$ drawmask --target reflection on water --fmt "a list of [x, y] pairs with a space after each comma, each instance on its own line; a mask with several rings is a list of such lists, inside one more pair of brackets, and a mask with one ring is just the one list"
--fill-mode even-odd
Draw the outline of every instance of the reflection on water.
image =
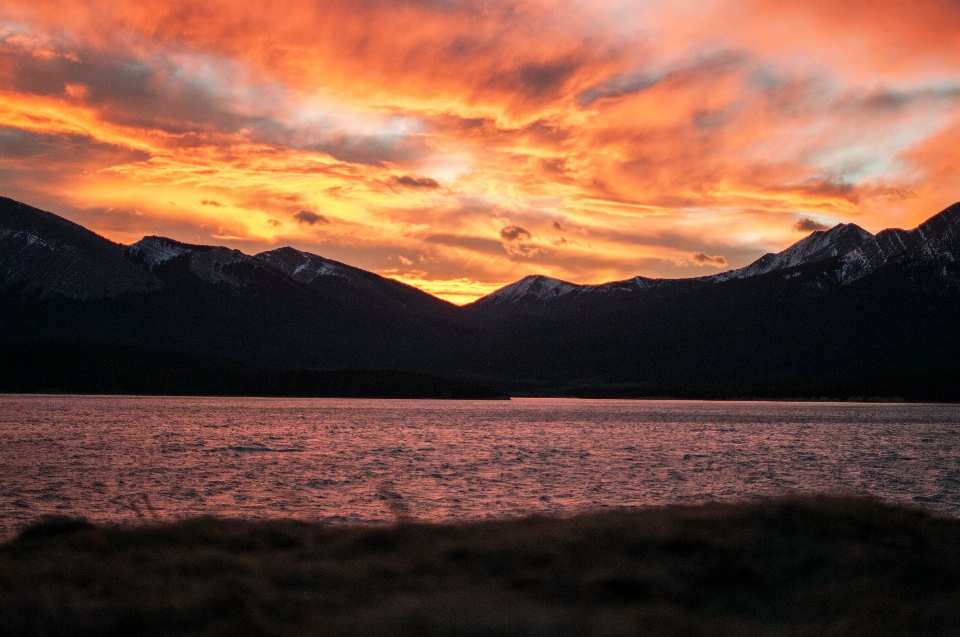
[[403, 517], [433, 520], [512, 516], [536, 512], [566, 513], [590, 508], [738, 499], [793, 492], [864, 493], [950, 515], [960, 515], [960, 405], [937, 405], [516, 399], [506, 402], [136, 397], [0, 396], [0, 539], [43, 514], [81, 515], [95, 521], [131, 522], [208, 514], [250, 517], [294, 517], [335, 522], [377, 522]]

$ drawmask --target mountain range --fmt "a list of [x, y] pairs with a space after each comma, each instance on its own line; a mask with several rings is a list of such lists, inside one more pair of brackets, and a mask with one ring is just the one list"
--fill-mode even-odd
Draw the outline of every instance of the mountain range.
[[871, 397], [960, 400], [960, 203], [948, 207], [913, 230], [889, 229], [874, 235], [851, 223], [815, 232], [780, 253], [768, 254], [740, 269], [692, 279], [635, 278], [598, 285], [579, 285], [543, 276], [529, 276], [461, 308], [401, 283], [330, 259], [286, 247], [251, 256], [224, 247], [193, 245], [153, 235], [128, 246], [116, 244], [70, 221], [10, 199], [0, 200], [0, 344], [59, 343], [87, 343], [110, 348], [143, 348], [225, 360], [262, 370], [392, 370], [493, 384], [511, 393], [607, 396], [748, 397]]

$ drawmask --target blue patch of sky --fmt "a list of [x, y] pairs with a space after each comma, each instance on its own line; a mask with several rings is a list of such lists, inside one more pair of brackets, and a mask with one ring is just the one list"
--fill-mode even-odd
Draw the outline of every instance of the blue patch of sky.
[[912, 107], [910, 112], [905, 114], [901, 112], [896, 119], [877, 117], [871, 133], [863, 134], [853, 143], [842, 143], [811, 153], [810, 159], [818, 165], [850, 182], [881, 178], [901, 178], [909, 172], [900, 155], [918, 143], [942, 131], [956, 116], [956, 108], [960, 101], [960, 84], [944, 83], [936, 87], [891, 91]]
[[256, 75], [248, 69], [240, 61], [204, 53], [192, 52], [162, 55], [163, 61], [171, 65], [171, 77], [181, 82], [189, 88], [231, 104], [238, 109], [249, 113], [258, 112], [272, 112], [281, 107], [290, 100], [290, 92], [278, 81], [264, 81], [260, 78], [255, 82], [247, 81]]
[[885, 178], [902, 178], [905, 173], [905, 166], [900, 154], [939, 130], [939, 126], [923, 117], [918, 117], [913, 125], [905, 126], [900, 125], [886, 126], [884, 131], [871, 135], [865, 135], [855, 143], [845, 143], [829, 148], [822, 148], [809, 153], [809, 160], [823, 170], [849, 183], [856, 183], [867, 180]]

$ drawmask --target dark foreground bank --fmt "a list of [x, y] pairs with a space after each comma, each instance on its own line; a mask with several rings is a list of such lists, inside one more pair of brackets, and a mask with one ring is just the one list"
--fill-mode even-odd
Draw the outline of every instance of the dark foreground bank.
[[24, 530], [19, 538], [0, 547], [0, 633], [7, 635], [636, 635], [960, 635], [960, 521], [863, 500], [818, 498], [707, 506], [600, 512], [564, 519], [534, 518], [453, 525], [402, 524], [394, 527], [330, 527], [291, 521], [249, 522], [203, 519], [139, 528], [98, 528], [73, 521], [50, 521]]

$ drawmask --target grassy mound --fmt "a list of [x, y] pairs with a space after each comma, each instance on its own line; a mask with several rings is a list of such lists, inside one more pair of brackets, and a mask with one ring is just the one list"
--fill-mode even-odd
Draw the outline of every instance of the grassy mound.
[[75, 520], [49, 520], [24, 530], [17, 539], [0, 547], [0, 634], [13, 635], [819, 635], [960, 635], [960, 522], [862, 499], [815, 498], [776, 500], [755, 503], [606, 511], [559, 519], [534, 518], [446, 525], [407, 523], [391, 527], [330, 527], [294, 521], [255, 522], [202, 519], [138, 528], [100, 528]]

